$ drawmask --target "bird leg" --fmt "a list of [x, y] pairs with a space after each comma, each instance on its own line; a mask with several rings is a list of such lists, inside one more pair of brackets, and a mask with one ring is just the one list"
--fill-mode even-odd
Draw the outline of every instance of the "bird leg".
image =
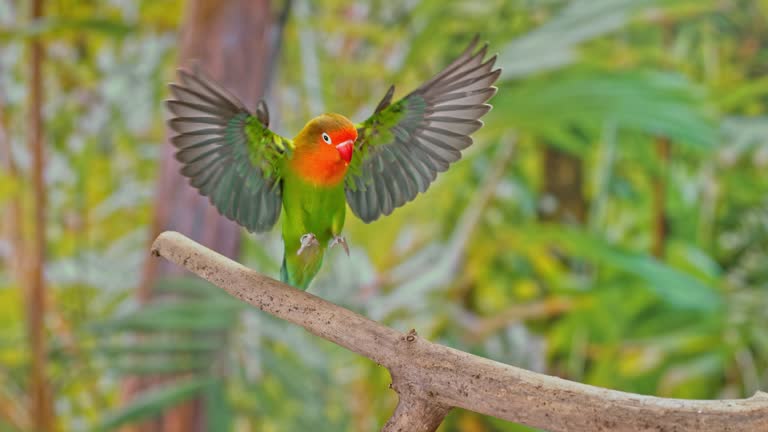
[[340, 236], [334, 236], [334, 237], [327, 247], [332, 248], [337, 245], [341, 245], [348, 256], [350, 255], [349, 248], [349, 247], [345, 238], [346, 237]]
[[301, 245], [300, 249], [297, 251], [297, 255], [300, 255], [307, 249], [314, 246], [319, 246], [319, 243], [314, 234], [310, 233], [302, 235], [300, 239]]

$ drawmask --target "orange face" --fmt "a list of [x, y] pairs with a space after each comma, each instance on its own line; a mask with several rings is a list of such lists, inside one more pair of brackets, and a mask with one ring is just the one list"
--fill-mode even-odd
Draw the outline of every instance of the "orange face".
[[336, 184], [343, 179], [353, 155], [354, 145], [357, 138], [357, 130], [352, 122], [343, 116], [336, 114], [324, 114], [314, 119], [308, 123], [295, 139], [295, 153], [291, 164], [295, 171], [307, 180], [315, 184], [330, 185]]
[[341, 129], [325, 131], [320, 134], [320, 138], [322, 141], [321, 146], [324, 144], [329, 146], [333, 146], [337, 151], [341, 159], [348, 165], [351, 160], [355, 142], [357, 138], [357, 129], [353, 127], [346, 127]]

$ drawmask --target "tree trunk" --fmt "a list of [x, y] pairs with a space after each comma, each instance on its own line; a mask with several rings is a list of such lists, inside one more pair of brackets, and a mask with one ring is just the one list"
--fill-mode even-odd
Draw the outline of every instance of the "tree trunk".
[[[42, 111], [42, 76], [43, 46], [40, 38], [32, 38], [30, 42], [29, 121], [28, 145], [32, 158], [33, 214], [33, 224], [32, 238], [28, 250], [25, 281], [28, 288], [25, 294], [27, 328], [31, 359], [29, 383], [30, 393], [30, 413], [35, 430], [44, 431], [54, 431], [54, 416], [52, 404], [52, 397], [46, 375], [47, 356], [45, 326], [45, 291], [44, 266], [46, 241], [45, 228], [46, 197], [44, 178], [44, 157]], [[43, 15], [43, 7], [42, 0], [33, 0], [32, 5], [31, 18], [38, 21]]]
[[[270, 49], [272, 45], [270, 39], [273, 22], [269, 0], [239, 0], [224, 2], [213, 0], [189, 0], [181, 36], [179, 66], [190, 67], [196, 62], [205, 73], [229, 89], [249, 107], [254, 107], [257, 101], [263, 96], [271, 65], [266, 63], [271, 57]], [[173, 156], [174, 150], [171, 145], [165, 145], [163, 150], [153, 224], [153, 234], [170, 229], [185, 233], [216, 249], [227, 256], [237, 256], [239, 249], [240, 230], [236, 224], [219, 215], [213, 206], [193, 188], [188, 185], [188, 180], [179, 174], [180, 164]], [[139, 292], [139, 299], [146, 302], [151, 296], [151, 285], [157, 277], [179, 273], [170, 266], [157, 267], [156, 260], [148, 260]]]
[[[227, 88], [252, 109], [265, 92], [276, 55], [281, 28], [272, 11], [269, 0], [232, 0], [225, 2], [214, 0], [189, 0], [180, 37], [179, 66], [187, 68], [198, 66], [209, 76]], [[155, 204], [151, 238], [165, 230], [179, 231], [229, 257], [236, 257], [239, 252], [241, 230], [235, 223], [219, 215], [209, 201], [189, 185], [187, 179], [180, 175], [180, 163], [173, 157], [174, 150], [169, 143], [163, 147]], [[141, 430], [187, 431], [203, 430], [204, 420], [201, 401], [193, 400], [170, 410], [160, 421], [140, 426]], [[142, 281], [137, 294], [140, 303], [146, 303], [152, 300], [152, 286], [158, 278], [181, 274], [178, 268], [151, 259], [146, 261]], [[134, 377], [126, 381], [125, 395], [128, 400], [152, 383]]]

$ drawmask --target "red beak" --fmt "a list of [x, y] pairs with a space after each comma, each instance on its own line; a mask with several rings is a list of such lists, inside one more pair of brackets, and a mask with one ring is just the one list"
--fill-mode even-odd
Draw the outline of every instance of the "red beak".
[[342, 160], [344, 160], [348, 164], [351, 160], [354, 147], [354, 140], [347, 140], [337, 145], [336, 144], [336, 148]]

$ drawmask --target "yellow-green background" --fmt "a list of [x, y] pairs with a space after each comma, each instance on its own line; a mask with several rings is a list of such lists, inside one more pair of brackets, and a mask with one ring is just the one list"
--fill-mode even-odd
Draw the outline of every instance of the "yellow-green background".
[[[414, 202], [369, 226], [350, 218], [346, 228], [353, 256], [333, 253], [310, 291], [402, 331], [414, 328], [431, 340], [507, 363], [586, 383], [637, 393], [686, 398], [740, 398], [768, 387], [768, 77], [768, 1], [636, 0], [379, 1], [297, 0], [309, 13], [290, 16], [269, 97], [278, 131], [290, 137], [319, 107], [363, 120], [392, 82], [403, 96], [460, 52], [475, 32], [488, 41], [503, 70], [493, 108], [464, 158]], [[61, 431], [107, 429], [153, 415], [178, 400], [202, 394], [207, 430], [270, 431], [367, 431], [379, 428], [397, 403], [386, 370], [294, 327], [239, 304], [198, 283], [168, 283], [160, 288], [179, 293], [177, 301], [139, 309], [134, 296], [147, 246], [160, 149], [165, 139], [163, 100], [174, 69], [184, 0], [48, 0], [43, 22], [29, 22], [29, 1], [0, 0], [0, 126], [10, 145], [18, 173], [0, 172], [0, 210], [5, 216], [14, 203], [21, 203], [23, 239], [32, 232], [30, 156], [27, 149], [28, 38], [39, 34], [47, 44], [43, 72], [47, 194], [47, 374], [55, 396], [56, 423]], [[0, 247], [0, 431], [31, 430], [28, 396], [29, 356], [26, 340], [23, 285], [13, 273], [9, 231], [3, 230]], [[586, 208], [585, 219], [546, 216], [559, 202], [546, 194], [547, 180], [563, 174], [543, 169], [545, 157], [554, 148], [570, 153], [584, 173], [572, 197]], [[127, 405], [119, 400], [123, 375], [181, 372], [192, 372], [193, 378]], [[265, 235], [245, 235], [241, 262], [268, 274], [277, 275], [281, 251], [278, 229]], [[517, 431], [525, 427], [457, 410], [450, 414], [441, 431]], [[668, 228], [663, 258], [651, 255], [658, 196]], [[307, 76], [307, 51], [317, 58], [320, 76]], [[669, 139], [671, 152], [667, 163], [657, 150], [659, 140]], [[312, 47], [301, 47], [300, 31], [311, 32]], [[151, 339], [131, 337], [136, 329], [153, 330]], [[339, 50], [341, 41], [360, 43], [356, 50]], [[320, 83], [320, 93], [309, 92], [314, 77]], [[228, 337], [206, 338], [207, 330]]]

